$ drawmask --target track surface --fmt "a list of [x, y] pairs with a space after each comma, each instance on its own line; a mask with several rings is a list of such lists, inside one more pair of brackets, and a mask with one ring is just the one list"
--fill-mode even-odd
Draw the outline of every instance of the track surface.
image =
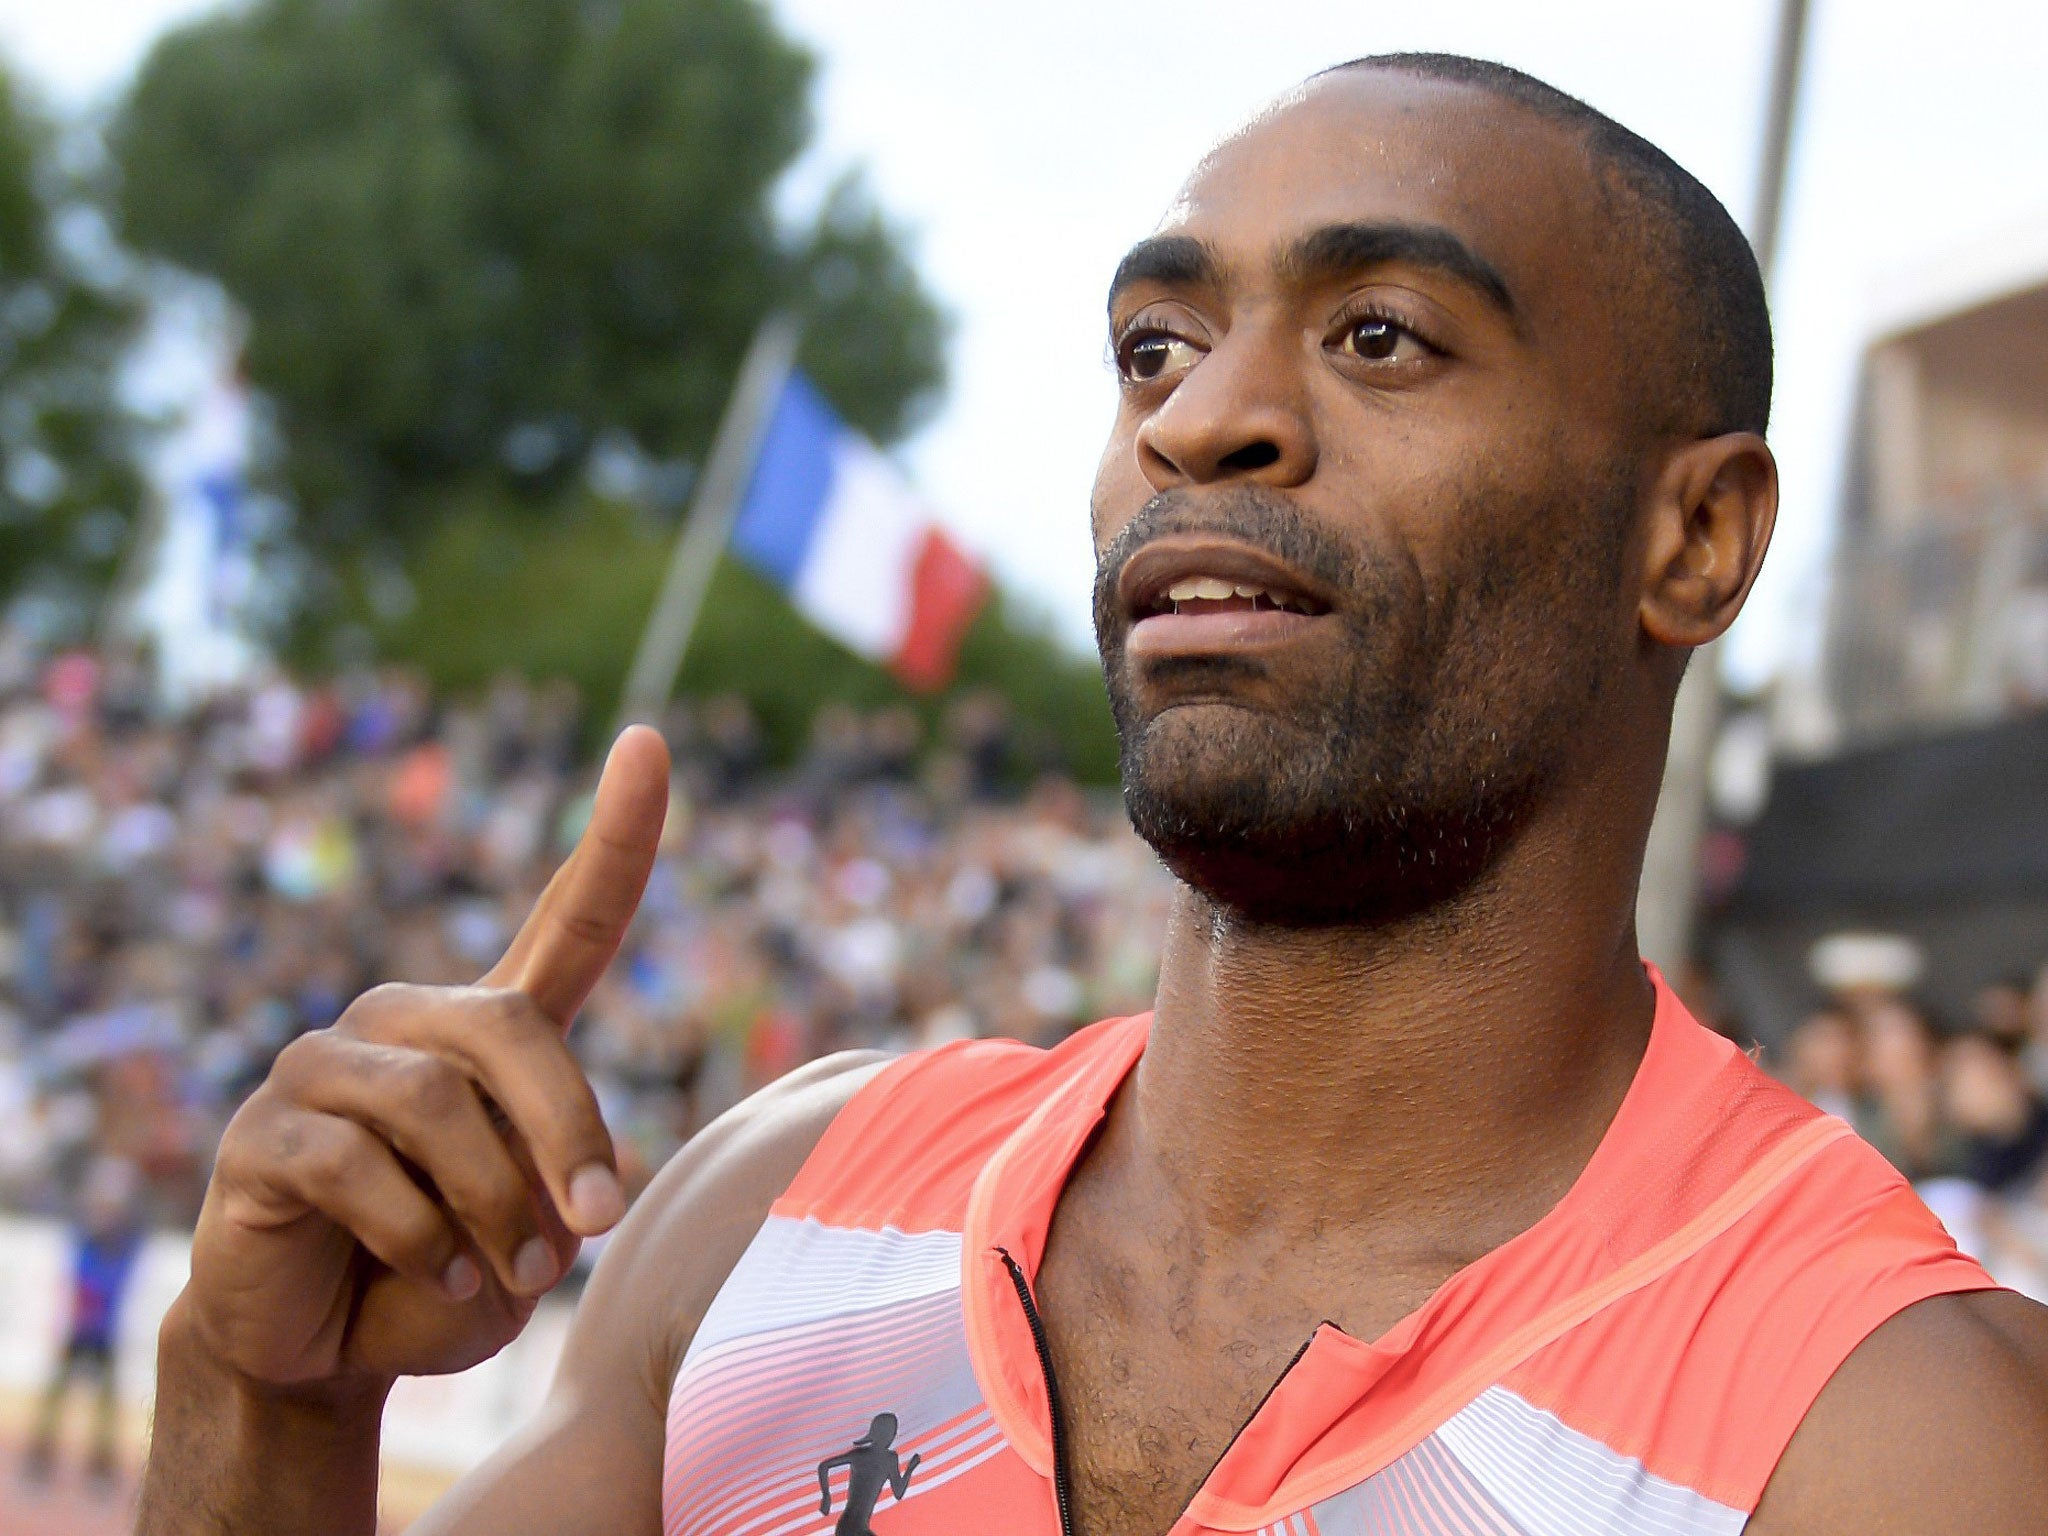
[[[125, 1472], [111, 1491], [88, 1489], [74, 1456], [63, 1459], [49, 1484], [28, 1486], [20, 1476], [21, 1458], [17, 1444], [0, 1441], [0, 1536], [131, 1536], [136, 1488], [132, 1472]], [[399, 1536], [403, 1525], [392, 1522], [383, 1526], [379, 1536]]]
[[134, 1489], [133, 1478], [124, 1476], [113, 1490], [103, 1492], [88, 1490], [74, 1458], [61, 1463], [48, 1485], [26, 1485], [20, 1474], [21, 1459], [17, 1447], [8, 1444], [0, 1454], [0, 1531], [9, 1536], [127, 1536], [132, 1522]]

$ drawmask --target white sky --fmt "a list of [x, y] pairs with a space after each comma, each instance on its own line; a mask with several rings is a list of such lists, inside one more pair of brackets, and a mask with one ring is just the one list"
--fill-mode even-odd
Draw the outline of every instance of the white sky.
[[[786, 24], [820, 52], [819, 142], [791, 196], [860, 161], [886, 207], [916, 231], [921, 267], [956, 317], [949, 399], [905, 455], [930, 496], [1013, 587], [1033, 595], [1071, 637], [1085, 643], [1090, 562], [1084, 508], [1113, 393], [1103, 361], [1102, 292], [1118, 255], [1148, 228], [1206, 145], [1265, 99], [1320, 66], [1365, 53], [1412, 47], [1476, 53], [1521, 66], [1609, 112], [1669, 151], [1747, 218], [1775, 0], [1438, 0], [1426, 7], [1368, 6], [1353, 0], [1037, 0], [1031, 7], [944, 0], [771, 0]], [[1816, 631], [1856, 354], [1887, 282], [2048, 213], [2048, 101], [2038, 63], [2048, 56], [2048, 7], [2034, 0], [1813, 0], [1806, 87], [1775, 293], [1780, 385], [1772, 429], [1787, 493], [1776, 549], [1729, 657], [1737, 676], [1752, 682], [1810, 646]], [[162, 27], [209, 7], [209, 0], [0, 0], [0, 44], [66, 103], [105, 97]]]

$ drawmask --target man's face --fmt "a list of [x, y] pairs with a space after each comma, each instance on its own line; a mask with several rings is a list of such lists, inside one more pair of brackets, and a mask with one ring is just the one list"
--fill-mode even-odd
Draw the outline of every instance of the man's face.
[[1199, 168], [1159, 230], [1120, 269], [1109, 316], [1122, 400], [1094, 490], [1098, 640], [1123, 744], [1126, 797], [1135, 825], [1177, 874], [1224, 905], [1260, 920], [1296, 924], [1394, 920], [1443, 903], [1481, 877], [1570, 765], [1606, 688], [1640, 645], [1623, 567], [1642, 461], [1621, 384], [1621, 284], [1608, 275], [1599, 184], [1567, 132], [1474, 90], [1378, 71], [1326, 76], [1219, 148]]

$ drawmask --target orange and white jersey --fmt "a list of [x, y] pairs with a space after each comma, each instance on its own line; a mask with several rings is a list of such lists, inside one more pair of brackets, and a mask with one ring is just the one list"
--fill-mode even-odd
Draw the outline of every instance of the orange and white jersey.
[[[1417, 1311], [1371, 1342], [1322, 1325], [1220, 1460], [1169, 1536], [1733, 1536], [1742, 1530], [1787, 1442], [1824, 1383], [1862, 1339], [1901, 1308], [1932, 1295], [1992, 1287], [1878, 1154], [1693, 1020], [1659, 979], [1655, 1022], [1646, 1056], [1610, 1130], [1565, 1199], [1530, 1229], [1453, 1276]], [[1058, 1195], [1077, 1156], [1145, 1047], [1150, 1018], [1093, 1025], [1049, 1053], [1009, 1042], [967, 1042], [892, 1063], [837, 1117], [718, 1295], [679, 1370], [668, 1411], [664, 1536], [1062, 1536], [1053, 1411], [1029, 1293]]]

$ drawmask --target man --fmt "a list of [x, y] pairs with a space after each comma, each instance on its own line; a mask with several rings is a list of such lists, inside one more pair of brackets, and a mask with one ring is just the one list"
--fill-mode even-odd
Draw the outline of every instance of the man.
[[[418, 1528], [434, 1534], [822, 1532], [814, 1471], [884, 1411], [919, 1474], [875, 1521], [883, 1536], [1195, 1536], [1195, 1532], [1734, 1533], [1774, 1536], [2038, 1532], [2048, 1503], [2048, 1321], [1987, 1281], [1873, 1154], [1695, 1024], [1637, 961], [1631, 909], [1675, 691], [1688, 653], [1726, 629], [1754, 579], [1773, 521], [1768, 327], [1754, 261], [1712, 197], [1641, 140], [1525, 76], [1465, 60], [1411, 55], [1362, 62], [1311, 80], [1213, 151], [1114, 280], [1109, 317], [1123, 397], [1095, 490], [1099, 632], [1134, 821], [1180, 880], [1154, 1016], [1094, 1026], [1051, 1053], [980, 1041], [890, 1063], [837, 1059], [792, 1075], [693, 1142], [645, 1195], [594, 1276], [547, 1410]], [[653, 856], [666, 761], [644, 731], [614, 748], [589, 836], [477, 990], [380, 989], [289, 1052], [228, 1133], [197, 1237], [192, 1284], [168, 1320], [143, 1531], [370, 1532], [380, 1406], [394, 1374], [461, 1367], [511, 1338], [574, 1244], [620, 1215], [605, 1133], [559, 1034], [615, 948]]]

